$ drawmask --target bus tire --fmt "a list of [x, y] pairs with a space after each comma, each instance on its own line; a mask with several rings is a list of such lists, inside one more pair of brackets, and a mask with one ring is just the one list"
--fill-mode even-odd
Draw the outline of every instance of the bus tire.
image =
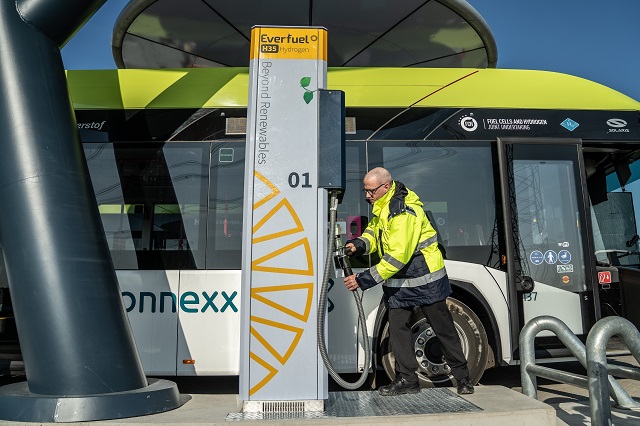
[[[474, 385], [478, 382], [485, 370], [490, 350], [486, 332], [479, 318], [467, 305], [453, 298], [447, 298], [447, 305], [452, 315], [455, 327], [460, 337], [463, 351], [468, 363], [469, 375]], [[412, 325], [412, 344], [415, 349], [418, 366], [418, 376], [422, 388], [450, 386], [454, 383], [450, 368], [442, 359], [442, 354], [439, 341], [424, 316], [420, 315]], [[381, 361], [386, 374], [390, 380], [395, 379], [395, 358], [389, 347], [389, 324], [387, 320], [382, 329], [380, 344]]]

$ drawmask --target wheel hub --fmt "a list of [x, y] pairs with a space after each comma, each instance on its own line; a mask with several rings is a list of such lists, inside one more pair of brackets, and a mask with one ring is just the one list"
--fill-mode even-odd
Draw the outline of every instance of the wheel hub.
[[451, 371], [450, 367], [445, 363], [439, 342], [431, 326], [421, 327], [421, 329], [414, 339], [414, 351], [419, 368], [419, 374], [427, 375], [433, 382], [433, 377], [442, 376], [448, 377]]

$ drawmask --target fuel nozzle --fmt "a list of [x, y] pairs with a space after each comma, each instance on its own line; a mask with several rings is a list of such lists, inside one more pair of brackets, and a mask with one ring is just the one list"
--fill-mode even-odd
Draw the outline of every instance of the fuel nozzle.
[[353, 274], [349, 260], [347, 255], [345, 254], [344, 247], [342, 244], [341, 231], [340, 227], [337, 223], [335, 227], [334, 242], [334, 257], [333, 255], [335, 269], [336, 273], [336, 277], [344, 277], [349, 276]]

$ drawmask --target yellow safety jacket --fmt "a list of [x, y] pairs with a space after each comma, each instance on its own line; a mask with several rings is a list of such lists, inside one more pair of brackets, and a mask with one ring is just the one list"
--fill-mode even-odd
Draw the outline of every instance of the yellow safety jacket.
[[418, 196], [398, 181], [394, 181], [389, 191], [374, 203], [372, 212], [374, 216], [361, 236], [350, 241], [356, 248], [355, 255], [369, 254], [377, 252], [381, 259], [379, 263], [365, 271], [356, 275], [357, 284], [364, 290], [381, 283], [390, 308], [430, 304], [446, 299], [452, 292], [445, 268], [442, 254], [438, 247], [436, 231], [427, 218]]

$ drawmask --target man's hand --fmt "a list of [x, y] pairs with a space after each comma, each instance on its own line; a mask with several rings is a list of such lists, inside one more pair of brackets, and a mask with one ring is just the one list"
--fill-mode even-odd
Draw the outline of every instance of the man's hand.
[[344, 247], [344, 253], [349, 256], [355, 253], [356, 249], [353, 243], [346, 243]]
[[356, 275], [354, 274], [344, 278], [344, 282], [346, 287], [349, 291], [356, 291], [359, 287], [359, 286], [356, 280]]

